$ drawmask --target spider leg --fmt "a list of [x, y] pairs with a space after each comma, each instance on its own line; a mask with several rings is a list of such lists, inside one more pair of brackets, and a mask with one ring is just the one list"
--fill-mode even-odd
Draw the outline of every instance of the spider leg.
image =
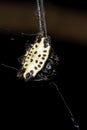
[[25, 51], [30, 50], [33, 45], [33, 44], [30, 43], [26, 43], [25, 46]]
[[26, 57], [26, 56], [23, 55], [19, 57], [18, 60], [22, 65], [25, 61]]
[[44, 74], [42, 73], [44, 72], [40, 72], [40, 74], [39, 72], [34, 80], [35, 81], [41, 81], [48, 80], [47, 76]]
[[48, 47], [51, 42], [50, 37], [48, 35], [44, 41], [44, 46], [46, 49], [47, 45]]
[[25, 82], [26, 82], [33, 79], [33, 78], [32, 74], [31, 76], [29, 72], [28, 74], [27, 72]]

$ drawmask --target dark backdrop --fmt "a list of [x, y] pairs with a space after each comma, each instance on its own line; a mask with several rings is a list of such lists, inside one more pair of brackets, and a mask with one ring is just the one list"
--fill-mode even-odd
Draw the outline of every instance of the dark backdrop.
[[[62, 130], [64, 129], [69, 130], [74, 130], [73, 126], [70, 120], [70, 116], [67, 111], [56, 89], [53, 85], [49, 85], [49, 82], [28, 82], [26, 83], [22, 80], [17, 79], [16, 76], [16, 71], [11, 69], [0, 66], [0, 79], [1, 83], [0, 85], [1, 99], [2, 117], [2, 121], [9, 121], [15, 128], [14, 121], [16, 125], [17, 123], [21, 125], [23, 125], [18, 122], [27, 120], [30, 128], [31, 125], [33, 129], [34, 126], [41, 129], [43, 128], [45, 129], [49, 128]], [[87, 72], [87, 61], [86, 63], [87, 57], [87, 46], [83, 44], [81, 40], [81, 42], [75, 41], [71, 42], [64, 39], [61, 39], [61, 40], [54, 36], [52, 36], [52, 44], [54, 44], [54, 49], [57, 54], [59, 57], [59, 64], [56, 78], [54, 79], [55, 81], [58, 85], [68, 104], [79, 123], [81, 128], [82, 123], [81, 122], [81, 112], [84, 111], [80, 108], [83, 106], [84, 108], [83, 99], [84, 91], [87, 85]], [[9, 65], [14, 66], [19, 69], [20, 65], [17, 60], [17, 58], [21, 56], [24, 52], [25, 44], [29, 36], [21, 33], [12, 31], [9, 29], [4, 28], [0, 30], [0, 40], [1, 64], [3, 63]], [[62, 1], [57, 2], [58, 6], [60, 5], [65, 7], [66, 8], [75, 8], [83, 10], [83, 8], [86, 9], [84, 2], [80, 3], [75, 1], [66, 1], [66, 2], [62, 0]], [[6, 126], [10, 128], [10, 126], [7, 122]], [[29, 32], [34, 33], [29, 30]], [[55, 4], [56, 2], [53, 2]], [[14, 119], [15, 121], [12, 120]]]

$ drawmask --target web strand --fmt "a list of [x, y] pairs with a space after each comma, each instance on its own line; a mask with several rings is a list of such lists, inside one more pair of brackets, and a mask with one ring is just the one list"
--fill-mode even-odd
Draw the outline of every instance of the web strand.
[[45, 15], [43, 3], [43, 0], [37, 0], [37, 8], [39, 21], [39, 31], [41, 32], [42, 36], [48, 37], [47, 36], [47, 31], [46, 24]]
[[12, 66], [7, 65], [2, 63], [1, 65], [5, 67], [13, 69], [17, 71], [20, 71], [18, 69]]
[[62, 94], [59, 89], [57, 84], [55, 82], [51, 82], [51, 84], [53, 84], [56, 88], [59, 94], [59, 95], [61, 98], [65, 106], [71, 117], [71, 121], [72, 121], [74, 127], [78, 130], [80, 130], [79, 124], [78, 124], [76, 120], [69, 107]]

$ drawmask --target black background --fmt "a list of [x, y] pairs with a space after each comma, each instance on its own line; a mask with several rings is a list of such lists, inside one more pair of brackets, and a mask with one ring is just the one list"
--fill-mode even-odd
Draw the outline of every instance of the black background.
[[[87, 10], [87, 8], [86, 1], [84, 0], [79, 0], [81, 1], [77, 0], [57, 0], [59, 1], [53, 0], [44, 0], [44, 4], [45, 2], [49, 2], [55, 5], [57, 5], [67, 8], [73, 8], [80, 9], [85, 10], [83, 9]], [[16, 2], [21, 4], [22, 3], [29, 3], [32, 2], [30, 3], [34, 2], [34, 0], [28, 1], [30, 0], [3, 0], [5, 1], [1, 0], [0, 1], [1, 2]]]
[[[62, 130], [63, 129], [70, 130], [74, 130], [70, 117], [56, 89], [54, 85], [49, 85], [49, 82], [28, 82], [26, 83], [22, 80], [17, 79], [16, 76], [16, 71], [8, 68], [6, 68], [1, 65], [0, 68], [1, 73], [0, 71], [1, 86], [0, 84], [1, 93], [2, 115], [3, 113], [2, 121], [5, 120], [10, 122], [15, 128], [14, 121], [16, 125], [17, 124], [24, 125], [19, 123], [19, 121], [25, 121], [29, 123], [29, 129], [32, 125], [32, 129], [34, 127], [42, 129], [42, 128], [47, 129], [51, 129], [49, 128]], [[59, 57], [59, 64], [57, 74], [55, 81], [58, 85], [64, 97], [72, 111], [79, 123], [81, 128], [81, 112], [84, 111], [80, 108], [83, 106], [84, 108], [83, 99], [84, 91], [87, 85], [87, 72], [87, 61], [86, 63], [87, 57], [87, 47], [86, 45], [82, 45], [82, 43], [78, 44], [67, 42], [63, 40], [54, 39], [52, 35], [52, 43], [54, 43], [55, 41], [54, 48], [55, 51]], [[20, 65], [17, 60], [17, 58], [24, 54], [25, 43], [29, 36], [27, 34], [26, 36], [21, 34], [17, 32], [15, 33], [9, 30], [3, 29], [0, 32], [0, 40], [1, 64], [3, 63], [9, 65], [14, 66], [19, 69]], [[62, 1], [57, 2], [57, 4], [65, 7], [72, 8], [86, 9], [84, 2], [84, 0], [82, 3], [74, 1], [66, 1], [66, 2], [62, 0]], [[8, 127], [9, 125], [6, 124]], [[56, 3], [55, 1], [54, 4]], [[15, 121], [12, 120], [14, 119]]]

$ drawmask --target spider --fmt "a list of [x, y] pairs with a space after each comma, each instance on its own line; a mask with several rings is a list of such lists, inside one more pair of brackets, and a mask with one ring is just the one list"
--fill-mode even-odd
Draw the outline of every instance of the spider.
[[22, 66], [18, 73], [17, 72], [17, 77], [22, 78], [26, 81], [30, 80], [37, 81], [48, 80], [52, 79], [53, 76], [56, 75], [56, 68], [58, 64], [58, 56], [57, 56], [52, 48], [50, 37], [47, 37], [47, 38], [41, 35], [41, 33], [38, 33], [36, 37], [36, 39], [34, 43], [35, 44], [29, 44], [27, 47], [26, 54], [25, 52], [24, 56], [20, 57], [19, 60], [21, 62]]

